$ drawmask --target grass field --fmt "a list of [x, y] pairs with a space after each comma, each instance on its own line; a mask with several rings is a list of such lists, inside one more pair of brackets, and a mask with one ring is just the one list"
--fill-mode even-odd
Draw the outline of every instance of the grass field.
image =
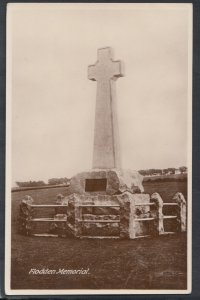
[[[154, 239], [150, 238], [134, 240], [80, 240], [65, 238], [48, 238], [22, 236], [17, 231], [17, 220], [20, 202], [24, 195], [28, 194], [33, 197], [36, 203], [54, 203], [57, 194], [60, 193], [67, 196], [67, 188], [61, 186], [60, 188], [28, 191], [24, 191], [12, 193], [12, 241], [11, 288], [14, 289], [186, 289], [187, 255], [186, 246], [186, 234], [166, 236], [162, 236]], [[159, 192], [165, 202], [170, 202], [177, 191], [181, 191], [187, 199], [186, 181], [160, 182], [152, 182], [148, 181], [144, 183], [145, 193]], [[41, 270], [42, 268], [54, 270], [65, 269], [89, 269], [88, 275], [33, 275], [28, 273], [32, 268]]]
[[148, 176], [144, 176], [143, 181], [169, 181], [167, 182], [172, 181], [186, 181], [187, 179], [187, 173], [182, 173], [184, 174], [174, 174], [164, 175]]

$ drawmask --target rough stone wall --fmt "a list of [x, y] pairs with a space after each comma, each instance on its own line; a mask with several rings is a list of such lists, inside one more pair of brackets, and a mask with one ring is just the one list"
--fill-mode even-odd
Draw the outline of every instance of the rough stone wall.
[[[73, 194], [69, 196], [68, 203], [68, 211], [67, 222], [73, 231], [76, 237], [87, 235], [94, 236], [115, 236], [119, 235], [119, 222], [114, 223], [107, 223], [103, 221], [119, 221], [120, 219], [119, 212], [120, 214], [120, 209], [119, 204], [115, 196], [101, 195], [101, 197], [84, 195]], [[86, 205], [90, 205], [88, 208], [87, 206], [81, 207], [82, 204]], [[99, 204], [105, 206], [98, 207]], [[112, 205], [116, 205], [113, 208]], [[88, 223], [85, 221], [90, 221]], [[95, 221], [97, 222], [90, 222]]]
[[[110, 236], [133, 239], [139, 237], [148, 235], [153, 236], [165, 234], [165, 221], [171, 219], [174, 223], [172, 232], [182, 232], [186, 231], [187, 219], [186, 202], [184, 196], [180, 193], [176, 193], [173, 199], [173, 203], [164, 204], [172, 207], [172, 212], [168, 215], [164, 215], [165, 210], [163, 210], [163, 201], [161, 197], [158, 193], [153, 193], [150, 198], [150, 194], [133, 194], [126, 191], [120, 194], [110, 195], [104, 195], [72, 194], [66, 197], [59, 195], [56, 203], [62, 207], [55, 207], [55, 212], [50, 223], [49, 233], [54, 233], [60, 236], [67, 236], [72, 235], [78, 237], [91, 235], [96, 236]], [[44, 225], [48, 222], [32, 222], [35, 215], [35, 209], [33, 205], [33, 199], [27, 195], [22, 201], [20, 206], [19, 223], [19, 228], [22, 234], [34, 234], [38, 226], [42, 233]], [[58, 208], [66, 210], [63, 212], [58, 212]], [[67, 208], [61, 206], [67, 203]], [[36, 209], [38, 214], [38, 207]]]
[[[143, 203], [150, 203], [150, 198], [148, 194], [133, 194], [126, 192], [119, 195], [115, 195], [111, 196], [107, 195], [95, 196], [82, 195], [74, 194], [69, 197], [68, 204], [68, 221], [73, 229], [75, 236], [79, 236], [84, 235], [84, 232], [91, 232], [96, 233], [96, 235], [104, 234], [102, 235], [114, 235], [118, 234], [122, 238], [134, 238], [141, 235], [145, 235], [148, 230], [148, 226], [147, 222], [137, 222], [136, 219], [142, 216], [143, 218], [148, 215], [150, 209], [149, 206], [139, 206], [140, 214], [136, 216], [136, 205]], [[86, 220], [111, 220], [109, 221], [119, 220], [119, 223], [95, 223], [77, 222], [81, 219]], [[92, 205], [89, 207], [80, 207], [81, 204], [87, 204]], [[107, 205], [109, 207], [94, 207], [99, 204], [103, 205]], [[118, 205], [118, 207], [112, 207], [112, 205]]]

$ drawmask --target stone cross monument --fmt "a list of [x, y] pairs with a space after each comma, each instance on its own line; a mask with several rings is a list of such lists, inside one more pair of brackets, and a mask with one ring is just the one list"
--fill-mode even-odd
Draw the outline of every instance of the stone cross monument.
[[113, 61], [112, 49], [110, 47], [98, 49], [98, 59], [95, 65], [90, 65], [88, 68], [88, 78], [97, 82], [96, 109], [95, 118], [94, 145], [93, 152], [93, 169], [106, 169], [121, 168], [120, 158], [118, 125], [117, 123], [116, 108], [115, 83], [117, 78], [123, 76], [122, 65], [121, 61]]
[[107, 195], [111, 195], [123, 193], [127, 191], [131, 193], [140, 193], [144, 191], [142, 184], [143, 176], [136, 171], [122, 168], [120, 161], [119, 136], [117, 120], [115, 89], [115, 82], [117, 78], [123, 76], [122, 65], [120, 61], [113, 61], [112, 49], [109, 47], [98, 49], [98, 59], [96, 63], [88, 67], [88, 78], [97, 82], [96, 108], [94, 137], [93, 160], [92, 170], [84, 171], [71, 178], [69, 192], [84, 195], [94, 193]]
[[[98, 60], [95, 65], [89, 66], [88, 73], [89, 79], [97, 81], [97, 89], [94, 144], [93, 165], [93, 169], [79, 173], [71, 178], [69, 187], [67, 191], [68, 196], [58, 195], [55, 207], [55, 215], [47, 220], [50, 225], [48, 232], [62, 236], [72, 235], [76, 237], [87, 238], [128, 238], [132, 239], [140, 237], [164, 234], [164, 219], [175, 218], [176, 222], [174, 226], [175, 230], [181, 232], [186, 231], [186, 203], [182, 193], [177, 193], [174, 198], [174, 202], [176, 215], [168, 216], [163, 216], [163, 201], [158, 193], [148, 194], [144, 194], [144, 189], [142, 184], [143, 176], [136, 171], [128, 169], [121, 169], [119, 155], [119, 144], [117, 122], [116, 117], [115, 88], [114, 83], [117, 78], [122, 76], [122, 65], [120, 61], [113, 61], [111, 48], [102, 48], [98, 50]], [[44, 218], [34, 218], [34, 214], [31, 213], [33, 209], [32, 200], [28, 198], [22, 200], [20, 208], [20, 215], [21, 229], [26, 235], [31, 233], [33, 229], [30, 224], [33, 222], [44, 221]], [[28, 214], [30, 218], [26, 218]]]

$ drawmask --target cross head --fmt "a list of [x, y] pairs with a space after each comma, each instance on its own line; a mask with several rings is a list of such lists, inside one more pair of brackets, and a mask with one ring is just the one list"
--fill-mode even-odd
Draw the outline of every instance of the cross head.
[[88, 79], [96, 81], [104, 81], [111, 80], [109, 79], [115, 80], [119, 77], [123, 76], [122, 66], [122, 62], [120, 61], [115, 61], [113, 60], [113, 56], [112, 49], [109, 47], [105, 47], [107, 48], [102, 48], [98, 49], [98, 59], [96, 63], [94, 65], [90, 65], [88, 68]]

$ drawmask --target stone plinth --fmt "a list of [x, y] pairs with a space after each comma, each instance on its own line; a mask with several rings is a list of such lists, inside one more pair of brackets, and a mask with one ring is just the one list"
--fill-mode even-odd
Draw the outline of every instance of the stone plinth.
[[108, 195], [120, 194], [124, 192], [136, 193], [140, 193], [144, 191], [142, 184], [143, 176], [136, 171], [131, 170], [107, 169], [101, 169], [97, 170], [92, 170], [87, 172], [83, 172], [76, 175], [71, 179], [69, 190], [70, 190], [70, 193], [85, 194], [92, 193]]

